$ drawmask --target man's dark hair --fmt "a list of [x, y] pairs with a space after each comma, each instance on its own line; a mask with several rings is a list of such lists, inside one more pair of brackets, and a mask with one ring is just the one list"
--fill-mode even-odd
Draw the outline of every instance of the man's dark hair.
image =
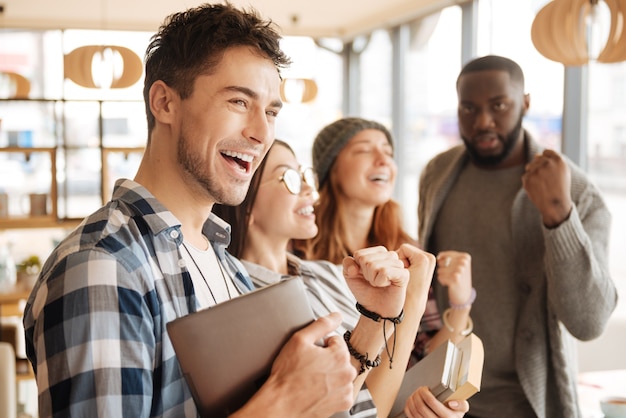
[[492, 70], [508, 72], [512, 81], [519, 83], [523, 92], [524, 86], [524, 77], [522, 69], [517, 63], [510, 59], [505, 57], [493, 55], [488, 55], [471, 60], [463, 67], [457, 79], [457, 88], [459, 83], [459, 79], [464, 75], [475, 72]]
[[168, 16], [157, 32], [152, 37], [145, 56], [145, 77], [143, 94], [145, 102], [149, 137], [155, 124], [155, 119], [150, 110], [149, 101], [149, 91], [154, 82], [161, 80], [178, 92], [182, 100], [191, 96], [195, 79], [202, 74], [210, 74], [218, 64], [228, 48], [239, 46], [249, 46], [275, 63], [278, 72], [292, 62], [279, 47], [281, 37], [272, 21], [262, 19], [254, 9], [239, 10], [227, 2], [224, 4], [205, 4]]

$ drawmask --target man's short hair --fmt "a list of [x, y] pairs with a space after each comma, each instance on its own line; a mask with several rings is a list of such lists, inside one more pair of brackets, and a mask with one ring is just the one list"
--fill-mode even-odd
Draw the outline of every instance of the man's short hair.
[[277, 71], [288, 66], [292, 60], [281, 50], [279, 44], [281, 37], [272, 20], [263, 20], [254, 9], [239, 10], [227, 2], [224, 4], [206, 4], [180, 12], [168, 16], [158, 30], [152, 37], [145, 55], [145, 77], [143, 93], [146, 109], [149, 137], [155, 124], [155, 119], [150, 110], [149, 99], [149, 91], [154, 82], [161, 80], [176, 91], [183, 100], [191, 95], [195, 79], [202, 74], [210, 74], [218, 64], [228, 48], [247, 45], [269, 59], [277, 66]]
[[475, 72], [492, 70], [508, 72], [512, 81], [519, 83], [523, 92], [524, 88], [524, 76], [521, 67], [514, 61], [505, 57], [493, 55], [489, 55], [477, 58], [470, 61], [464, 65], [457, 79], [457, 89], [460, 78], [464, 75]]

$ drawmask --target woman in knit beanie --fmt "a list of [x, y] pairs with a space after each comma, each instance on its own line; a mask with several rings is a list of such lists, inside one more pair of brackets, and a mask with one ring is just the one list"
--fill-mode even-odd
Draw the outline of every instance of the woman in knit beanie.
[[[401, 207], [392, 198], [397, 172], [397, 166], [393, 158], [393, 139], [388, 129], [378, 122], [354, 117], [339, 119], [323, 128], [315, 138], [312, 151], [313, 166], [318, 176], [320, 197], [315, 209], [318, 234], [313, 239], [293, 241], [293, 251], [303, 259], [316, 260], [327, 260], [337, 264], [358, 249], [380, 245], [390, 249], [397, 249], [402, 243], [417, 243], [402, 227]], [[426, 308], [409, 366], [419, 360], [430, 350], [449, 339], [458, 344], [463, 337], [456, 330], [465, 330], [468, 323], [471, 304], [466, 305], [473, 297], [471, 276], [466, 268], [471, 262], [469, 254], [453, 251], [444, 251], [438, 255], [437, 279], [448, 288], [451, 303], [468, 307], [454, 310], [447, 318], [453, 333], [443, 326], [432, 292]]]
[[[315, 238], [306, 242], [295, 242], [296, 251], [308, 259], [323, 259], [338, 264], [355, 250], [375, 245], [382, 245], [388, 248], [397, 248], [403, 243], [415, 243], [411, 236], [402, 229], [401, 210], [397, 202], [391, 199], [398, 167], [393, 160], [393, 139], [387, 128], [377, 122], [355, 117], [339, 119], [323, 128], [315, 138], [312, 153], [313, 166], [318, 176], [320, 187], [320, 199], [316, 208], [319, 232]], [[370, 169], [371, 179], [361, 178], [356, 186], [348, 183], [360, 174], [359, 162], [378, 157], [378, 167]], [[361, 212], [361, 203], [366, 206], [366, 213]], [[346, 163], [336, 164], [338, 158]]]

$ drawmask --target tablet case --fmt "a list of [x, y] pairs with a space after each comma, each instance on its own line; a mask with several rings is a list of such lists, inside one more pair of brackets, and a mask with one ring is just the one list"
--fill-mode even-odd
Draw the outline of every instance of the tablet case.
[[247, 402], [262, 385], [269, 375], [274, 360], [282, 347], [293, 333], [311, 323], [314, 318], [302, 280], [298, 278], [290, 278], [200, 311], [179, 318], [167, 324], [167, 329], [183, 373], [201, 417], [223, 417], [234, 412]]

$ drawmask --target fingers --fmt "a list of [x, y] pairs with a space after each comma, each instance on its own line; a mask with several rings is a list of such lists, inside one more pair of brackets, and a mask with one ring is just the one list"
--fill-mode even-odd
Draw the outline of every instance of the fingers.
[[[400, 260], [397, 252], [393, 251], [388, 251], [383, 247], [379, 246], [356, 251], [353, 256], [360, 275], [374, 287], [385, 287], [391, 285], [403, 286], [408, 280], [408, 274], [404, 267], [404, 263]], [[354, 266], [344, 260], [344, 263], [348, 264], [348, 270], [343, 274], [347, 278], [356, 278]]]
[[438, 400], [430, 391], [427, 387], [420, 387], [408, 398], [404, 411], [408, 418], [425, 417], [462, 417], [465, 413], [469, 411], [469, 403], [466, 401], [451, 401], [445, 405]]
[[524, 174], [522, 176], [522, 185], [528, 197], [541, 214], [544, 225], [549, 228], [556, 227], [569, 217], [573, 204], [571, 197], [571, 171], [565, 159], [553, 150], [546, 150], [541, 154], [535, 155], [531, 161], [526, 165]]
[[399, 258], [404, 261], [407, 267], [418, 265], [426, 264], [426, 267], [435, 267], [435, 256], [414, 246], [409, 244], [403, 244], [397, 251]]
[[357, 257], [364, 256], [369, 254], [378, 253], [384, 253], [388, 251], [384, 246], [375, 246], [373, 247], [369, 247], [361, 249], [358, 250], [354, 252], [353, 256]]
[[[341, 314], [334, 313], [320, 318], [294, 334], [282, 348], [272, 367], [271, 375], [256, 396], [260, 394], [271, 394], [272, 399], [284, 399], [285, 403], [282, 408], [290, 414], [275, 414], [284, 416], [328, 417], [336, 412], [349, 409], [353, 402], [354, 379], [357, 375], [356, 368], [351, 364], [349, 352], [346, 345], [338, 335], [327, 337], [325, 347], [315, 343], [337, 328], [341, 320]], [[285, 398], [281, 393], [289, 393]]]
[[441, 251], [437, 256], [437, 266], [440, 270], [445, 269], [449, 271], [454, 271], [460, 268], [466, 268], [471, 261], [471, 257], [469, 253], [464, 252], [450, 251]]
[[360, 274], [359, 267], [353, 257], [345, 257], [343, 260], [343, 274], [346, 279], [358, 277]]
[[436, 416], [431, 410], [427, 403], [427, 398], [435, 398], [430, 392], [427, 387], [420, 387], [408, 398], [405, 407], [404, 411], [408, 418], [427, 417], [434, 417]]
[[437, 255], [437, 279], [441, 285], [448, 287], [448, 294], [449, 302], [454, 305], [464, 305], [471, 299], [472, 293], [471, 258], [469, 253], [453, 251], [443, 251]]
[[544, 158], [542, 154], [536, 154], [530, 162], [526, 164], [525, 169], [525, 174], [528, 174], [536, 171], [540, 168], [546, 166], [549, 162], [548, 158]]
[[460, 412], [464, 414], [468, 412], [469, 410], [469, 402], [466, 400], [454, 400], [456, 401], [451, 401], [446, 404], [448, 407], [454, 411]]
[[550, 164], [562, 164], [562, 158], [560, 154], [550, 149], [546, 149], [540, 154], [536, 154], [533, 158], [525, 167], [525, 174], [529, 174], [537, 171], [542, 168], [547, 166]]
[[410, 280], [407, 289], [407, 300], [411, 300], [414, 306], [425, 306], [429, 291], [431, 285], [436, 264], [435, 256], [412, 245], [404, 244], [397, 251], [401, 260], [405, 263], [409, 272]]
[[383, 246], [377, 246], [375, 247], [370, 247], [363, 249], [357, 250], [352, 257], [345, 257], [343, 261], [343, 274], [346, 279], [362, 277], [363, 275], [358, 260], [363, 260], [364, 257], [370, 256], [373, 254], [379, 253], [379, 254], [387, 252], [386, 248]]
[[410, 286], [421, 291], [425, 289], [426, 293], [431, 284], [436, 264], [436, 259], [434, 255], [409, 244], [403, 244], [398, 250], [399, 258], [404, 261], [410, 273], [410, 280], [412, 285]]
[[542, 155], [547, 158], [555, 159], [560, 160], [562, 159], [561, 155], [555, 151], [551, 149], [548, 149], [544, 150]]
[[440, 255], [437, 256], [437, 263], [438, 267], [449, 267], [451, 263], [452, 259], [452, 256], [448, 255], [445, 256], [440, 254]]
[[326, 339], [324, 338], [335, 330], [336, 330], [341, 323], [342, 319], [341, 313], [334, 312], [324, 317], [321, 317], [306, 327], [296, 333], [303, 341], [303, 342], [312, 344], [318, 341], [325, 339], [327, 345], [330, 343], [331, 338]]

